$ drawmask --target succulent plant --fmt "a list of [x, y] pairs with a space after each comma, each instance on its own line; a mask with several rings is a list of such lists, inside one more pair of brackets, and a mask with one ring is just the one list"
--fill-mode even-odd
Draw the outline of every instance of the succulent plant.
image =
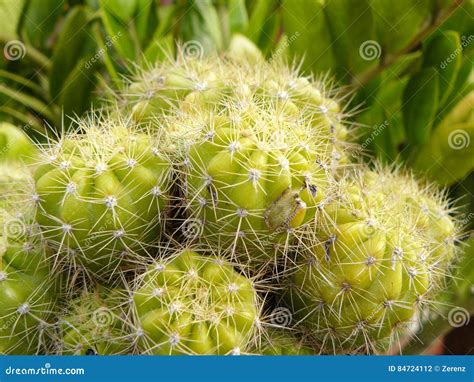
[[270, 356], [308, 355], [314, 355], [315, 353], [313, 349], [305, 345], [305, 341], [296, 337], [291, 331], [278, 328], [271, 328], [266, 331], [258, 352], [260, 354]]
[[34, 354], [44, 352], [48, 345], [47, 331], [55, 303], [56, 287], [56, 277], [50, 274], [50, 268], [47, 249], [39, 237], [35, 227], [31, 223], [31, 211], [19, 209], [17, 204], [3, 204], [0, 208], [0, 354]]
[[201, 224], [200, 239], [235, 252], [245, 261], [264, 263], [274, 261], [280, 251], [275, 251], [275, 246], [280, 246], [283, 253], [294, 239], [294, 231], [313, 218], [318, 207], [322, 206], [332, 185], [332, 171], [325, 166], [325, 162], [318, 162], [318, 157], [324, 158], [324, 151], [310, 144], [311, 139], [316, 137], [311, 135], [310, 128], [289, 122], [267, 129], [274, 116], [261, 113], [253, 120], [239, 124], [226, 117], [211, 117], [201, 141], [190, 146], [182, 171], [184, 185], [183, 190], [188, 220], [182, 225]]
[[105, 288], [98, 287], [92, 291], [84, 291], [76, 298], [68, 303], [61, 315], [58, 326], [57, 352], [63, 355], [122, 355], [132, 353], [135, 345], [131, 339], [131, 328], [128, 321], [129, 299], [126, 291], [117, 289], [110, 290]]
[[9, 123], [1, 122], [0, 125], [0, 162], [15, 162], [22, 161], [26, 163], [29, 163], [35, 160], [38, 153], [37, 149], [28, 136], [21, 130], [17, 127]]
[[407, 327], [418, 319], [422, 311], [429, 308], [437, 293], [442, 289], [445, 276], [449, 275], [449, 266], [456, 252], [455, 242], [458, 227], [442, 195], [429, 187], [422, 188], [408, 175], [386, 169], [378, 168], [374, 171], [360, 170], [340, 182], [340, 190], [334, 199], [320, 214], [311, 228], [308, 238], [302, 240], [299, 264], [291, 276], [291, 290], [286, 296], [286, 300], [298, 317], [305, 319], [300, 324], [313, 334], [322, 352], [373, 352], [381, 349], [406, 331]]
[[141, 131], [127, 121], [93, 117], [88, 120], [80, 121], [78, 131], [64, 135], [59, 141], [49, 142], [42, 150], [42, 162], [35, 172], [37, 209], [36, 218], [45, 237], [58, 253], [58, 263], [84, 268], [88, 274], [109, 281], [115, 278], [120, 267], [135, 267], [157, 244], [163, 224], [162, 217], [167, 204], [170, 181], [170, 165], [165, 155], [158, 150], [157, 138], [145, 130]]
[[[177, 59], [168, 59], [147, 70], [141, 70], [129, 81], [125, 91], [116, 94], [117, 101], [138, 122], [150, 123], [156, 127], [162, 128], [162, 115], [168, 116], [188, 114], [190, 121], [204, 114], [221, 114], [234, 117], [243, 117], [249, 122], [261, 112], [272, 113], [275, 120], [268, 127], [269, 133], [273, 131], [273, 126], [279, 118], [288, 117], [304, 121], [318, 131], [320, 145], [332, 141], [326, 148], [334, 152], [336, 159], [342, 162], [346, 161], [347, 135], [348, 131], [344, 119], [348, 114], [340, 105], [340, 98], [332, 83], [326, 79], [317, 80], [301, 75], [296, 67], [287, 65], [283, 60], [276, 59], [269, 62], [259, 59], [255, 60], [246, 56], [242, 57], [231, 52], [224, 56], [210, 55], [206, 57], [190, 55], [183, 46], [179, 51]], [[178, 141], [193, 142], [194, 137], [188, 126], [182, 125], [178, 128], [173, 122], [166, 127], [169, 133]]]
[[182, 354], [220, 355], [231, 354], [236, 355], [250, 351], [252, 343], [258, 329], [259, 303], [255, 288], [251, 280], [236, 271], [231, 264], [214, 255], [199, 254], [187, 249], [174, 254], [165, 262], [156, 262], [139, 278], [138, 287], [134, 294], [136, 313], [143, 336], [139, 344], [145, 354], [177, 355]]

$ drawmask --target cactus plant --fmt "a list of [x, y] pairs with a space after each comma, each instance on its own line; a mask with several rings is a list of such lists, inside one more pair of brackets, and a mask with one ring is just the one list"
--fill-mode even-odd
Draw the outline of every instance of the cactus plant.
[[[230, 107], [235, 117], [239, 109], [244, 109], [241, 116], [250, 116], [251, 120], [257, 113], [270, 109], [274, 117], [285, 116], [297, 117], [314, 127], [320, 133], [319, 140], [331, 140], [337, 157], [345, 157], [345, 149], [347, 145], [347, 127], [343, 120], [349, 114], [340, 105], [338, 93], [331, 82], [326, 79], [317, 80], [301, 75], [296, 66], [290, 66], [282, 60], [277, 59], [267, 62], [261, 59], [256, 60], [230, 53], [222, 56], [212, 55], [205, 57], [191, 55], [182, 46], [176, 60], [168, 59], [152, 68], [139, 71], [128, 83], [125, 91], [116, 94], [116, 99], [137, 122], [147, 122], [161, 128], [161, 120], [160, 116], [187, 113], [192, 121], [201, 114], [223, 112], [227, 114]], [[182, 126], [180, 130], [173, 125], [167, 127], [179, 141], [185, 136], [189, 137], [189, 128]], [[269, 127], [269, 131], [273, 130], [274, 121]]]
[[258, 352], [260, 354], [270, 356], [309, 355], [313, 355], [315, 354], [314, 350], [304, 344], [305, 341], [296, 337], [291, 331], [278, 328], [271, 328], [266, 331]]
[[150, 124], [164, 133], [167, 144], [175, 146], [174, 161], [182, 164], [179, 170], [182, 176], [183, 192], [189, 221], [182, 224], [185, 230], [189, 224], [201, 224], [203, 240], [245, 254], [239, 258], [248, 258], [251, 251], [254, 258], [248, 260], [266, 263], [279, 258], [280, 249], [274, 250], [275, 244], [286, 252], [294, 229], [312, 218], [316, 208], [324, 203], [325, 194], [331, 185], [333, 173], [347, 162], [347, 129], [342, 120], [345, 115], [328, 83], [301, 76], [296, 69], [278, 60], [268, 63], [260, 59], [252, 60], [230, 54], [224, 57], [213, 56], [197, 59], [186, 54], [186, 50], [181, 50], [176, 61], [169, 60], [150, 70], [140, 72], [118, 99], [128, 107], [134, 119], [140, 123]]
[[26, 163], [33, 162], [36, 158], [38, 151], [27, 135], [20, 129], [10, 123], [2, 122], [0, 125], [0, 161], [5, 162], [15, 162], [22, 161]]
[[13, 202], [3, 200], [0, 206], [0, 354], [34, 354], [46, 351], [48, 338], [47, 331], [55, 303], [56, 283], [56, 277], [51, 275], [47, 249], [39, 237], [35, 227], [32, 223], [31, 210], [27, 204], [22, 210], [13, 198]]
[[35, 172], [37, 208], [36, 218], [45, 237], [58, 253], [59, 260], [67, 265], [83, 267], [87, 273], [107, 281], [114, 279], [120, 267], [135, 266], [142, 257], [146, 257], [157, 243], [170, 184], [169, 173], [170, 165], [164, 154], [158, 150], [157, 137], [144, 130], [140, 131], [124, 120], [112, 120], [105, 117], [93, 117], [79, 122], [79, 131], [67, 134], [59, 140], [49, 142], [42, 150], [42, 162]]
[[84, 291], [75, 299], [67, 304], [63, 311], [59, 320], [58, 328], [57, 351], [63, 355], [112, 355], [131, 354], [134, 349], [128, 318], [129, 302], [127, 291], [118, 289], [110, 290], [98, 287], [93, 291]]
[[332, 171], [326, 167], [324, 148], [320, 151], [309, 142], [317, 137], [310, 134], [311, 128], [288, 122], [266, 130], [272, 122], [272, 116], [262, 112], [252, 121], [245, 122], [243, 127], [235, 124], [230, 118], [216, 116], [211, 119], [201, 141], [190, 146], [182, 171], [188, 221], [182, 224], [201, 224], [201, 239], [237, 253], [244, 261], [259, 262], [273, 261], [276, 253], [273, 248], [278, 244], [286, 251], [289, 243], [294, 239], [294, 230], [312, 219], [318, 207], [322, 206], [332, 183]]
[[143, 332], [143, 336], [139, 344], [145, 354], [223, 354], [240, 354], [250, 351], [252, 343], [258, 329], [259, 303], [255, 288], [249, 279], [235, 271], [230, 263], [216, 256], [201, 255], [191, 250], [186, 249], [174, 254], [164, 262], [155, 262], [139, 279], [134, 298], [139, 325]]
[[286, 296], [286, 300], [298, 316], [305, 319], [301, 324], [313, 333], [323, 352], [376, 352], [405, 332], [408, 326], [415, 322], [423, 310], [429, 308], [436, 295], [443, 288], [445, 276], [449, 274], [449, 266], [456, 252], [455, 242], [458, 227], [442, 194], [429, 187], [422, 188], [409, 176], [396, 171], [378, 168], [374, 171], [360, 170], [353, 176], [341, 180], [339, 193], [320, 215], [311, 228], [307, 239], [302, 240], [301, 259], [291, 278], [291, 290]]

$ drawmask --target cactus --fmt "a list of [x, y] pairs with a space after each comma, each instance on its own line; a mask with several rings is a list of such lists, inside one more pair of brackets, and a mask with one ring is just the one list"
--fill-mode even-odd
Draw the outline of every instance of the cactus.
[[442, 195], [429, 187], [422, 188], [408, 175], [386, 169], [377, 168], [374, 172], [361, 170], [340, 182], [340, 192], [318, 217], [313, 225], [307, 238], [302, 240], [299, 264], [291, 276], [291, 291], [284, 297], [298, 317], [305, 318], [301, 325], [313, 334], [322, 352], [376, 352], [398, 339], [432, 302], [443, 286], [445, 276], [449, 274], [449, 265], [456, 253], [455, 240], [458, 228]]
[[278, 262], [294, 240], [292, 231], [313, 218], [316, 208], [324, 203], [325, 195], [332, 183], [333, 173], [347, 162], [347, 129], [342, 120], [345, 116], [328, 81], [318, 81], [301, 76], [296, 68], [288, 66], [278, 59], [270, 63], [255, 57], [238, 57], [235, 52], [223, 57], [191, 57], [181, 50], [176, 61], [168, 60], [154, 68], [140, 72], [129, 84], [126, 91], [117, 97], [138, 123], [150, 124], [164, 133], [166, 145], [175, 147], [173, 161], [180, 164], [181, 183], [188, 220], [180, 226], [186, 232], [188, 225], [201, 225], [193, 230], [200, 232], [204, 241], [230, 249], [243, 261], [261, 265]]
[[38, 153], [37, 149], [24, 132], [15, 126], [5, 122], [1, 122], [0, 125], [0, 162], [15, 162], [22, 161], [29, 164], [35, 160]]
[[201, 255], [191, 250], [182, 250], [164, 262], [157, 262], [151, 265], [144, 275], [139, 278], [134, 298], [139, 325], [144, 334], [139, 344], [145, 354], [177, 355], [182, 354], [240, 354], [250, 351], [252, 343], [258, 329], [259, 303], [254, 286], [250, 280], [233, 269], [232, 265], [216, 256]]
[[84, 291], [64, 308], [59, 320], [57, 344], [57, 353], [64, 355], [121, 355], [133, 353], [135, 345], [131, 339], [131, 329], [128, 319], [129, 301], [127, 292], [119, 289], [110, 290], [98, 287], [93, 291]]
[[28, 205], [21, 211], [16, 203], [10, 204], [4, 202], [0, 209], [0, 354], [36, 354], [46, 351], [48, 338], [47, 331], [55, 303], [56, 283], [55, 277], [51, 276], [47, 250], [44, 244], [39, 238], [35, 228], [31, 223], [31, 212]]
[[[275, 118], [285, 115], [299, 118], [319, 131], [318, 141], [331, 140], [337, 160], [345, 161], [347, 141], [347, 128], [342, 120], [348, 115], [339, 105], [337, 92], [332, 87], [332, 83], [326, 79], [316, 80], [302, 76], [296, 67], [289, 66], [280, 60], [267, 61], [251, 58], [255, 55], [241, 57], [231, 52], [223, 57], [212, 55], [205, 57], [195, 57], [187, 53], [185, 49], [180, 49], [177, 60], [166, 60], [155, 67], [144, 71], [140, 71], [128, 83], [125, 91], [116, 95], [118, 102], [138, 122], [150, 123], [158, 128], [162, 127], [162, 116], [186, 113], [192, 120], [201, 114], [225, 112], [232, 105], [257, 113], [263, 110], [271, 109]], [[181, 130], [174, 126], [168, 126], [168, 133], [172, 133], [179, 140], [189, 136], [189, 128], [183, 125]], [[246, 39], [240, 35], [239, 40]]]
[[314, 355], [314, 350], [304, 344], [305, 341], [296, 337], [293, 333], [288, 330], [273, 328], [267, 330], [264, 337], [258, 353], [263, 355], [272, 356], [306, 355]]
[[325, 164], [325, 150], [312, 144], [318, 135], [311, 127], [286, 120], [272, 126], [274, 115], [261, 110], [246, 121], [240, 124], [230, 117], [211, 116], [201, 141], [190, 146], [182, 169], [184, 198], [189, 219], [184, 225], [201, 224], [201, 239], [236, 253], [245, 261], [262, 263], [273, 262], [280, 251], [274, 251], [275, 245], [285, 252], [289, 243], [294, 240], [294, 231], [313, 218], [318, 207], [322, 206], [332, 182], [332, 172]]
[[157, 149], [159, 138], [144, 130], [140, 131], [126, 120], [111, 120], [105, 116], [101, 118], [95, 117], [79, 122], [78, 132], [67, 134], [58, 141], [49, 142], [42, 150], [43, 161], [35, 171], [37, 210], [36, 217], [45, 237], [58, 253], [58, 263], [85, 269], [86, 273], [108, 282], [115, 278], [120, 268], [136, 267], [143, 257], [147, 257], [157, 243], [163, 223], [162, 217], [166, 206], [170, 184], [170, 165], [166, 157]]

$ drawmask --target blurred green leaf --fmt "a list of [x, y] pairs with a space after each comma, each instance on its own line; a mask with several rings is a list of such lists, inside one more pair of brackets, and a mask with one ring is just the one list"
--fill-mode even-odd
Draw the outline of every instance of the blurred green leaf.
[[[262, 27], [270, 15], [273, 9], [274, 1], [270, 0], [261, 0], [253, 3], [253, 7], [251, 10], [250, 17], [247, 30], [246, 29], [245, 35], [255, 43], [259, 42], [262, 32]], [[300, 7], [292, 7], [296, 9], [300, 8], [304, 5], [300, 3]]]
[[[379, 58], [381, 51], [380, 46], [375, 40], [375, 28], [369, 0], [327, 0], [324, 9], [327, 19], [327, 24], [332, 36], [332, 48], [334, 53], [337, 58], [334, 62], [340, 78], [363, 71], [378, 64]], [[370, 50], [364, 50], [365, 47]]]
[[66, 2], [65, 0], [29, 0], [26, 11], [23, 13], [22, 22], [22, 37], [32, 45], [37, 48], [42, 49], [47, 49], [49, 41], [48, 40], [51, 36], [62, 13]]
[[474, 169], [474, 90], [460, 102], [456, 106], [436, 128], [433, 132], [428, 143], [424, 146], [420, 150], [413, 165], [418, 172], [425, 173], [432, 179], [442, 184], [451, 184], [461, 179]]
[[145, 63], [152, 63], [161, 61], [169, 57], [174, 57], [174, 52], [175, 44], [173, 35], [161, 36], [160, 33], [157, 33], [157, 37], [154, 38], [147, 48], [144, 53]]
[[89, 61], [86, 57], [78, 61], [75, 67], [69, 74], [63, 85], [58, 104], [62, 106], [64, 114], [67, 116], [81, 115], [85, 111], [91, 107], [91, 94], [96, 85], [96, 79], [94, 73], [94, 67], [98, 62], [93, 63], [92, 66], [88, 66]]
[[438, 71], [439, 84], [440, 106], [442, 106], [447, 99], [455, 83], [462, 60], [462, 49], [459, 34], [454, 31], [447, 31], [447, 32], [440, 34], [426, 45], [423, 50], [423, 67], [433, 67]]
[[109, 12], [106, 4], [109, 0], [100, 0], [102, 21], [105, 29], [108, 35], [106, 38], [112, 41], [114, 46], [123, 59], [133, 61], [136, 57], [136, 45], [137, 41], [134, 40], [129, 33], [128, 24], [121, 19], [116, 17], [113, 13]]
[[456, 80], [447, 101], [443, 106], [438, 112], [437, 120], [441, 121], [456, 105], [459, 101], [467, 95], [470, 91], [474, 90], [474, 83], [471, 78], [473, 74], [473, 67], [472, 62], [470, 57], [465, 57], [458, 72]]
[[25, 2], [25, 0], [20, 0], [16, 1], [4, 1], [0, 2], [0, 25], [2, 25], [2, 31], [0, 32], [2, 35], [14, 38], [17, 37], [17, 30], [20, 19]]
[[135, 14], [134, 23], [138, 37], [140, 41], [142, 48], [146, 41], [153, 33], [156, 29], [156, 17], [152, 11], [153, 10], [154, 0], [138, 0], [137, 2]]
[[138, 4], [138, 0], [101, 0], [101, 4], [104, 8], [105, 11], [114, 16], [118, 19], [124, 23], [128, 23], [133, 16], [136, 10]]
[[300, 59], [304, 57], [304, 63], [303, 67], [307, 70], [311, 70], [315, 73], [332, 70], [335, 60], [331, 47], [332, 41], [331, 35], [327, 26], [322, 2], [317, 0], [300, 0], [297, 7], [294, 6], [294, 2], [289, 0], [283, 0], [282, 10], [283, 14], [283, 18], [286, 34], [289, 39], [295, 36], [290, 46], [290, 50], [293, 55]]
[[407, 138], [409, 144], [416, 146], [426, 143], [429, 138], [431, 130], [438, 107], [438, 75], [436, 69], [432, 68], [425, 68], [411, 77], [406, 86], [403, 93], [402, 104], [403, 119]]
[[52, 60], [52, 65], [50, 73], [50, 94], [53, 99], [57, 97], [63, 87], [64, 82], [76, 65], [82, 54], [84, 45], [89, 33], [87, 27], [89, 20], [89, 14], [87, 9], [81, 6], [77, 6], [70, 11], [65, 20], [59, 36], [58, 41], [55, 45]]
[[46, 104], [36, 98], [21, 92], [15, 89], [12, 89], [0, 83], [0, 93], [1, 93], [25, 106], [30, 108], [34, 110], [49, 120], [54, 121], [54, 115]]
[[370, 0], [370, 4], [373, 10], [374, 19], [376, 27], [377, 35], [376, 39], [381, 46], [385, 55], [397, 52], [407, 46], [410, 42], [430, 20], [432, 11], [436, 2], [435, 0], [420, 0], [416, 1], [410, 0], [399, 0], [395, 1], [377, 0]]
[[245, 0], [228, 0], [229, 26], [231, 34], [239, 33], [243, 33], [247, 30], [249, 23], [249, 19], [247, 11], [245, 4]]

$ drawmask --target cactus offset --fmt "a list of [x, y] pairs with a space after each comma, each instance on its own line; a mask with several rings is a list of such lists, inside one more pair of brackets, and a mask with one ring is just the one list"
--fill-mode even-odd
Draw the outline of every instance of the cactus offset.
[[144, 334], [141, 347], [145, 354], [241, 354], [249, 351], [258, 327], [259, 303], [252, 281], [234, 270], [231, 264], [217, 257], [202, 255], [190, 250], [184, 250], [164, 262], [157, 262], [151, 265], [148, 270], [140, 279], [134, 297], [139, 324]]
[[91, 292], [85, 291], [77, 298], [72, 301], [64, 308], [59, 321], [57, 347], [57, 351], [63, 355], [123, 355], [133, 353], [134, 345], [131, 339], [131, 328], [128, 319], [129, 301], [127, 292], [123, 290], [110, 290], [102, 288], [98, 288]]
[[79, 132], [67, 134], [57, 142], [51, 142], [43, 150], [44, 163], [39, 166], [35, 173], [37, 198], [38, 202], [36, 217], [45, 237], [56, 249], [60, 261], [70, 265], [84, 267], [87, 273], [107, 281], [114, 279], [120, 267], [135, 267], [157, 243], [163, 223], [162, 218], [170, 185], [169, 172], [170, 166], [168, 161], [155, 145], [159, 139], [146, 131], [141, 131], [127, 121], [114, 121], [104, 118], [79, 121]]
[[[0, 354], [34, 354], [44, 352], [48, 346], [47, 330], [55, 302], [56, 286], [56, 277], [50, 274], [47, 249], [39, 237], [35, 227], [32, 223], [32, 204], [25, 203], [19, 204], [16, 191], [11, 198], [3, 196], [0, 205]], [[23, 179], [20, 183], [9, 184], [10, 191], [15, 188], [17, 192], [27, 185], [31, 185], [31, 181]]]
[[[391, 340], [395, 341], [430, 303], [442, 287], [455, 251], [454, 241], [456, 232], [456, 223], [450, 216], [446, 204], [439, 194], [422, 188], [411, 178], [396, 171], [378, 169], [374, 172], [361, 171], [340, 182], [340, 193], [318, 218], [306, 240], [302, 239], [301, 258], [297, 268], [291, 277], [291, 290], [285, 298], [298, 316], [304, 319], [301, 325], [313, 333], [323, 352], [373, 352], [379, 350]], [[446, 230], [440, 231], [439, 225], [426, 224], [432, 217], [430, 212], [413, 204], [413, 200], [429, 204], [442, 212], [447, 222], [443, 226]], [[401, 191], [401, 187], [407, 187], [406, 191]]]

